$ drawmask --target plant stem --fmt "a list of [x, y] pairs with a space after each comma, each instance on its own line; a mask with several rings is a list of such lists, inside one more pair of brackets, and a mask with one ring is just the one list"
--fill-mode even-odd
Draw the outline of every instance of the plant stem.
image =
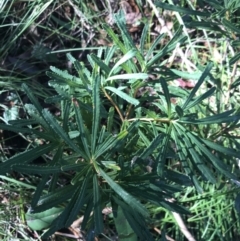
[[124, 119], [120, 110], [113, 100], [112, 99], [107, 93], [103, 87], [103, 91], [108, 100], [110, 101], [118, 113], [120, 118], [123, 123], [124, 121]]

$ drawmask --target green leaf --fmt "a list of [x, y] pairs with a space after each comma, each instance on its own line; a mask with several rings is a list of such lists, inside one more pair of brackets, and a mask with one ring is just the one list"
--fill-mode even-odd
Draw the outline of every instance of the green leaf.
[[195, 29], [202, 29], [206, 30], [219, 32], [223, 34], [224, 36], [228, 36], [226, 35], [228, 34], [219, 27], [219, 23], [210, 22], [198, 21], [192, 21], [188, 22], [185, 22], [185, 27], [192, 29], [192, 28]]
[[117, 45], [121, 51], [125, 54], [126, 54], [128, 50], [127, 49], [125, 45], [121, 42], [119, 38], [114, 32], [112, 28], [111, 28], [106, 24], [102, 24], [103, 28], [108, 34], [113, 41], [115, 45]]
[[93, 208], [93, 200], [92, 202], [93, 198], [92, 193], [90, 193], [87, 198], [86, 203], [86, 209], [84, 211], [84, 216], [83, 221], [81, 225], [81, 229], [84, 230], [85, 230], [88, 222], [89, 218], [91, 215]]
[[74, 60], [74, 65], [82, 82], [86, 89], [87, 90], [89, 90], [89, 86], [91, 82], [90, 80], [91, 78], [90, 74], [89, 74], [87, 69], [86, 69], [83, 64], [82, 66], [80, 62], [76, 60], [75, 62]]
[[69, 164], [65, 166], [48, 166], [50, 165], [44, 166], [35, 165], [17, 164], [13, 165], [12, 168], [14, 170], [23, 173], [31, 174], [48, 175], [56, 173], [58, 173], [71, 170], [75, 170], [77, 171], [83, 169], [81, 168], [87, 164], [79, 163], [75, 164], [75, 163], [73, 164]]
[[210, 15], [211, 14], [205, 11], [201, 12], [199, 11], [191, 10], [190, 8], [186, 8], [180, 7], [175, 4], [175, 5], [165, 3], [157, 1], [154, 4], [158, 7], [162, 8], [167, 10], [174, 11], [185, 14], [191, 15], [195, 15], [205, 17], [209, 17]]
[[166, 44], [162, 50], [158, 51], [158, 53], [152, 58], [151, 59], [147, 64], [147, 68], [149, 68], [153, 65], [161, 58], [165, 55], [167, 54], [176, 48], [177, 45], [180, 44], [184, 43], [186, 41], [187, 37], [182, 35], [182, 30], [183, 26], [180, 26], [178, 30], [176, 32], [172, 39]]
[[186, 173], [191, 179], [192, 183], [194, 184], [196, 188], [199, 193], [203, 193], [202, 187], [200, 185], [197, 179], [194, 175], [191, 166], [188, 165], [190, 164], [186, 161], [186, 157], [187, 155], [185, 145], [183, 147], [180, 140], [178, 132], [176, 130], [175, 123], [174, 126], [172, 133], [173, 138], [175, 141], [177, 149], [177, 153], [181, 162], [182, 166]]
[[93, 194], [94, 212], [94, 216], [95, 230], [96, 234], [98, 234], [102, 233], [104, 228], [103, 223], [103, 217], [102, 213], [101, 198], [100, 192], [97, 175], [95, 174], [93, 177]]
[[63, 128], [65, 132], [68, 132], [69, 121], [70, 115], [71, 103], [68, 101], [63, 101], [62, 103], [63, 109], [62, 114], [63, 124]]
[[144, 53], [145, 49], [144, 46], [147, 39], [147, 35], [149, 30], [149, 23], [147, 23], [149, 22], [145, 23], [144, 28], [143, 28], [140, 40], [140, 50], [142, 55], [144, 56], [146, 54]]
[[165, 99], [166, 99], [167, 107], [167, 112], [169, 118], [171, 115], [171, 103], [170, 96], [167, 84], [166, 83], [165, 78], [164, 80], [161, 76], [160, 81], [160, 83], [162, 87]]
[[11, 125], [19, 127], [24, 126], [28, 126], [28, 125], [30, 126], [37, 123], [35, 119], [21, 119], [17, 120], [11, 120], [8, 122], [10, 126]]
[[153, 53], [154, 50], [162, 39], [162, 38], [166, 36], [166, 34], [162, 34], [158, 36], [154, 41], [147, 53], [145, 57], [145, 60], [148, 60]]
[[82, 83], [81, 79], [77, 78], [76, 76], [70, 75], [67, 71], [63, 71], [55, 67], [52, 66], [49, 68], [53, 71], [51, 72], [48, 71], [46, 72], [47, 76], [48, 76], [54, 80], [55, 84], [63, 86], [65, 88], [74, 87], [78, 87], [80, 86], [78, 85]]
[[212, 96], [216, 89], [216, 87], [213, 87], [207, 91], [203, 94], [197, 97], [186, 106], [188, 107], [185, 107], [184, 111], [185, 109], [185, 111], [193, 107], [194, 106], [198, 105], [201, 101]]
[[134, 197], [129, 193], [124, 190], [120, 185], [115, 182], [99, 167], [98, 171], [99, 171], [100, 174], [106, 181], [110, 186], [114, 192], [115, 192], [129, 205], [138, 212], [145, 217], [148, 217], [149, 215], [147, 209]]
[[45, 133], [38, 131], [34, 129], [18, 127], [19, 126], [14, 126], [3, 124], [0, 123], [0, 128], [3, 130], [7, 130], [12, 131], [18, 133], [24, 133], [33, 134], [39, 137], [52, 142], [56, 142], [56, 136], [52, 135], [49, 135], [49, 133]]
[[44, 145], [25, 151], [10, 158], [4, 162], [0, 164], [0, 174], [4, 174], [7, 172], [11, 171], [11, 169], [14, 164], [27, 163], [32, 162], [30, 161], [34, 160], [40, 156], [41, 156], [44, 154], [46, 154], [56, 148], [56, 144], [49, 143], [49, 144]]
[[223, 25], [233, 32], [235, 32], [239, 34], [240, 34], [240, 28], [237, 28], [236, 25], [232, 24], [231, 22], [224, 18], [222, 21]]
[[65, 226], [67, 227], [71, 225], [76, 219], [76, 218], [80, 211], [83, 207], [86, 202], [86, 196], [87, 188], [89, 184], [89, 178], [91, 174], [91, 171], [89, 171], [84, 179], [81, 189], [76, 192], [76, 199], [74, 196], [71, 200], [71, 203], [72, 201], [74, 205], [73, 206], [70, 213], [69, 214], [66, 223], [65, 221]]
[[111, 135], [109, 135], [104, 141], [102, 144], [97, 146], [95, 153], [95, 158], [97, 158], [102, 155], [114, 146], [118, 140], [117, 137], [115, 137]]
[[124, 92], [120, 90], [113, 87], [105, 87], [105, 89], [109, 90], [117, 95], [131, 104], [136, 105], [140, 104], [138, 103], [140, 102], [136, 99], [130, 96]]
[[92, 103], [93, 111], [92, 129], [91, 141], [91, 145], [92, 153], [96, 152], [95, 151], [97, 138], [98, 128], [99, 130], [100, 116], [100, 97], [99, 93], [100, 85], [100, 78], [98, 75], [95, 79], [95, 80], [93, 83]]
[[74, 76], [70, 74], [66, 71], [63, 71], [53, 66], [50, 66], [50, 70], [51, 68], [52, 72], [47, 72], [47, 75], [51, 78], [55, 79], [59, 81], [58, 83], [71, 83], [75, 85], [76, 84], [72, 81], [77, 79], [76, 76]]
[[217, 169], [223, 174], [227, 177], [231, 179], [236, 179], [236, 176], [230, 171], [231, 167], [227, 166], [223, 161], [218, 159], [217, 156], [216, 156], [203, 145], [200, 139], [191, 133], [190, 132], [186, 132], [187, 135], [191, 141], [193, 145], [195, 145], [201, 150], [203, 154], [204, 152], [205, 157], [207, 157], [212, 163], [215, 167]]
[[238, 53], [232, 57], [229, 62], [230, 65], [232, 65], [236, 63], [240, 58], [240, 53]]
[[116, 52], [117, 48], [117, 46], [115, 45], [113, 45], [110, 47], [105, 48], [105, 63], [109, 65], [112, 60], [113, 60], [115, 52]]
[[113, 124], [114, 122], [112, 121], [114, 121], [113, 117], [114, 119], [114, 114], [115, 110], [113, 106], [111, 108], [110, 106], [107, 122], [107, 131], [110, 133], [112, 133]]
[[[128, 50], [132, 49], [136, 50], [136, 57], [142, 67], [144, 64], [144, 59], [139, 51], [136, 47], [132, 38], [129, 33], [126, 26], [125, 15], [123, 11], [124, 10], [120, 10], [119, 12], [114, 15], [115, 20], [117, 25], [121, 32], [121, 36], [123, 39], [124, 43]], [[137, 72], [136, 65], [134, 64], [129, 63], [129, 65], [134, 72]]]
[[202, 72], [198, 70], [194, 72], [188, 73], [190, 72], [185, 72], [175, 69], [171, 69], [169, 70], [169, 74], [170, 76], [171, 71], [173, 76], [176, 75], [184, 79], [198, 80], [201, 76]]
[[[49, 175], [43, 175], [42, 179], [37, 186], [36, 190], [33, 195], [31, 203], [31, 207], [35, 207], [36, 206], [43, 191], [46, 185], [46, 184], [49, 180]], [[49, 166], [53, 166], [57, 164], [59, 161], [61, 157], [62, 159], [63, 149], [61, 145], [56, 152], [54, 156], [51, 161], [50, 160]], [[53, 183], [53, 177], [51, 183], [50, 185], [54, 184]], [[49, 186], [49, 190], [51, 189]], [[54, 173], [53, 176], [55, 176]]]
[[116, 227], [119, 239], [122, 241], [138, 241], [137, 236], [129, 224], [125, 216], [124, 215], [122, 207], [120, 205], [117, 207], [117, 211], [115, 216], [114, 214], [114, 220]]
[[161, 149], [156, 159], [157, 163], [157, 172], [159, 176], [163, 176], [164, 172], [166, 159], [167, 157], [167, 153], [170, 143], [171, 134], [172, 128], [172, 123], [170, 123], [170, 124], [166, 129], [166, 135], [163, 140], [161, 144]]
[[206, 67], [200, 78], [193, 89], [192, 90], [190, 94], [185, 102], [182, 107], [183, 111], [187, 107], [189, 103], [192, 99], [204, 81], [205, 79], [209, 74], [213, 66], [213, 64], [211, 61]]
[[184, 115], [184, 113], [182, 109], [182, 108], [177, 105], [175, 106], [175, 110], [180, 118]]
[[80, 133], [80, 138], [84, 147], [84, 151], [86, 152], [86, 156], [87, 154], [89, 161], [90, 159], [90, 155], [91, 157], [90, 153], [89, 146], [86, 135], [84, 125], [82, 116], [81, 111], [79, 106], [79, 102], [78, 100], [74, 100], [73, 102], [74, 104], [74, 108], [75, 112], [76, 120]]
[[93, 54], [90, 55], [94, 62], [105, 72], [107, 76], [110, 75], [111, 71], [112, 71], [100, 58]]
[[128, 229], [130, 232], [128, 236], [126, 236], [126, 232], [125, 231], [125, 235], [121, 235], [121, 237], [130, 241], [131, 240], [135, 240], [136, 237], [132, 231], [132, 230], [143, 240], [153, 241], [155, 239], [153, 239], [151, 234], [146, 226], [145, 220], [139, 213], [135, 212], [134, 207], [130, 206], [118, 199], [114, 197], [113, 197], [115, 202], [117, 203], [123, 212], [124, 217], [126, 218], [128, 223], [132, 229]]
[[148, 78], [148, 74], [144, 73], [134, 73], [132, 74], [126, 74], [116, 75], [108, 77], [106, 81], [113, 80], [118, 80], [127, 79], [131, 80], [146, 79]]
[[70, 201], [64, 209], [62, 213], [60, 214], [58, 218], [53, 221], [49, 229], [44, 234], [42, 237], [44, 240], [47, 236], [48, 237], [58, 230], [64, 227], [65, 227], [66, 220], [67, 220], [72, 209], [74, 205], [77, 198], [77, 194], [80, 192], [81, 186], [78, 185], [74, 192], [73, 196], [72, 196]]
[[163, 135], [161, 134], [159, 134], [148, 146], [142, 153], [139, 157], [139, 158], [144, 159], [145, 159], [151, 155], [152, 155], [155, 149], [159, 146], [160, 146], [160, 141], [163, 139]]
[[[180, 131], [182, 130], [178, 128], [177, 130], [179, 131], [182, 138], [182, 144], [183, 148], [185, 145], [188, 152], [189, 152], [191, 156], [192, 156], [191, 161], [195, 163], [195, 165], [202, 173], [206, 178], [209, 181], [214, 184], [216, 184], [216, 180], [213, 175], [213, 174], [210, 170], [204, 163], [203, 161], [204, 159], [199, 156], [203, 156], [202, 152], [198, 153], [197, 154], [196, 147], [193, 146], [188, 138], [185, 133], [187, 132], [187, 130], [183, 131]], [[188, 157], [185, 158], [188, 159]]]
[[17, 171], [21, 173], [33, 174], [46, 175], [50, 175], [52, 173], [56, 173], [61, 172], [61, 170], [60, 166], [52, 166], [54, 167], [46, 166], [30, 165], [22, 164], [16, 164], [12, 166], [12, 170]]
[[41, 212], [46, 210], [50, 208], [51, 207], [57, 206], [65, 202], [72, 197], [76, 189], [76, 186], [74, 185], [66, 185], [65, 187], [59, 188], [54, 190], [50, 193], [44, 195], [40, 197], [39, 202], [38, 200], [37, 206], [34, 206], [33, 213]]
[[23, 85], [22, 83], [22, 88], [27, 95], [29, 99], [30, 99], [34, 106], [37, 110], [40, 116], [41, 115], [42, 117], [42, 107], [38, 101], [35, 97], [32, 92], [25, 83]]
[[200, 139], [209, 147], [211, 148], [209, 149], [213, 149], [226, 155], [228, 155], [232, 157], [240, 158], [240, 152], [237, 150], [231, 149], [233, 148], [228, 148], [218, 144], [205, 139]]
[[230, 114], [234, 112], [236, 110], [231, 110], [218, 114], [204, 118], [196, 120], [186, 119], [183, 118], [178, 122], [190, 124], [195, 124], [197, 125], [202, 124], [202, 125], [217, 124], [226, 123], [239, 121], [240, 117], [240, 115], [234, 115], [230, 116]]
[[117, 170], [118, 171], [122, 169], [117, 165], [117, 163], [115, 161], [101, 161], [102, 164], [108, 169]]
[[132, 49], [126, 53], [118, 62], [114, 65], [109, 74], [110, 77], [118, 67], [129, 60], [129, 59], [133, 58], [136, 54], [136, 50]]
[[52, 130], [61, 138], [75, 151], [81, 155], [84, 159], [88, 159], [87, 158], [86, 154], [79, 149], [72, 141], [64, 131], [60, 125], [58, 123], [54, 117], [52, 116], [48, 110], [44, 109], [43, 111], [43, 115], [44, 117], [48, 122], [51, 127]]
[[28, 226], [33, 230], [41, 230], [49, 228], [53, 220], [55, 220], [63, 210], [63, 208], [60, 208], [54, 207], [52, 208], [47, 210], [43, 212], [37, 213], [31, 213], [30, 208], [28, 211], [25, 215], [26, 221]]
[[150, 141], [146, 135], [139, 129], [138, 132], [139, 135], [143, 142], [144, 142], [145, 146], [149, 146], [151, 142]]

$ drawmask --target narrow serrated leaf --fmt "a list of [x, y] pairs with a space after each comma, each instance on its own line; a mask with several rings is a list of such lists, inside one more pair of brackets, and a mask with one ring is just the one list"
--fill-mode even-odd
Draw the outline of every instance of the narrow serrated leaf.
[[175, 106], [175, 110], [180, 118], [182, 117], [184, 113], [181, 107], [177, 105]]
[[129, 193], [124, 190], [120, 185], [115, 182], [99, 167], [98, 171], [99, 171], [100, 174], [106, 181], [110, 186], [114, 192], [115, 192], [128, 204], [134, 209], [138, 212], [145, 217], [148, 217], [149, 215], [147, 209], [134, 197]]
[[25, 83], [21, 85], [23, 86], [22, 87], [24, 91], [27, 95], [28, 97], [31, 101], [34, 106], [37, 110], [40, 116], [41, 115], [42, 117], [42, 107], [38, 101], [35, 97], [32, 92]]
[[193, 107], [194, 106], [198, 105], [201, 101], [207, 98], [208, 98], [215, 92], [216, 88], [217, 87], [213, 87], [203, 94], [197, 97], [186, 106], [188, 107], [185, 107], [184, 111], [185, 109], [185, 111]]
[[12, 170], [13, 170], [17, 171], [21, 173], [32, 174], [46, 175], [50, 175], [52, 173], [56, 173], [61, 172], [61, 170], [60, 166], [52, 166], [54, 167], [46, 166], [30, 165], [24, 164], [16, 164], [12, 166]]
[[154, 41], [147, 53], [145, 59], [146, 60], [148, 60], [151, 55], [152, 55], [154, 50], [159, 43], [164, 36], [165, 38], [165, 34], [160, 34]]
[[165, 79], [161, 77], [160, 79], [160, 83], [162, 87], [164, 95], [167, 105], [167, 112], [169, 118], [171, 115], [171, 103], [170, 96], [167, 84], [166, 85], [166, 81]]
[[55, 143], [52, 143], [40, 146], [39, 146], [35, 148], [25, 151], [10, 158], [4, 162], [0, 164], [0, 174], [4, 174], [7, 172], [11, 171], [11, 167], [15, 164], [26, 163], [28, 163], [35, 159], [44, 154], [46, 154], [51, 151], [55, 149], [53, 148], [56, 148], [56, 144]]
[[101, 203], [101, 198], [98, 181], [98, 179], [96, 173], [93, 177], [93, 194], [94, 212], [94, 216], [95, 230], [96, 234], [98, 234], [102, 233], [104, 228], [103, 223], [103, 219]]
[[193, 15], [205, 17], [209, 17], [210, 15], [211, 14], [206, 11], [201, 11], [191, 10], [190, 8], [186, 8], [175, 5], [177, 4], [172, 5], [174, 4], [169, 4], [158, 1], [157, 2], [156, 0], [155, 5], [158, 7], [162, 8], [166, 10], [174, 11], [185, 14], [189, 15]]
[[76, 120], [80, 133], [80, 138], [82, 143], [84, 147], [84, 152], [85, 150], [86, 154], [90, 160], [90, 153], [89, 146], [86, 135], [84, 125], [82, 116], [81, 111], [79, 106], [79, 102], [78, 100], [74, 100], [73, 102], [74, 104], [74, 108], [75, 112]]
[[92, 98], [93, 116], [92, 130], [91, 141], [91, 145], [92, 153], [96, 152], [95, 151], [97, 138], [98, 128], [99, 130], [100, 116], [100, 96], [99, 92], [100, 86], [100, 81], [101, 81], [99, 76], [98, 75], [95, 79], [95, 80], [93, 83], [93, 94]]
[[113, 87], [105, 87], [105, 89], [109, 90], [117, 95], [128, 102], [134, 105], [138, 105], [139, 103], [140, 102], [136, 99], [130, 96], [124, 92], [120, 90]]
[[238, 25], [234, 24], [233, 24], [225, 18], [223, 18], [222, 22], [224, 26], [231, 30], [232, 31], [237, 33], [240, 34], [240, 28], [236, 27]]
[[91, 57], [93, 60], [100, 68], [101, 69], [106, 73], [106, 77], [107, 76], [109, 75], [111, 71], [110, 67], [109, 67], [97, 56], [93, 54], [91, 54]]
[[111, 108], [110, 106], [107, 122], [107, 131], [110, 133], [112, 133], [113, 121], [114, 114], [115, 110], [113, 106]]
[[[186, 135], [186, 130], [184, 131], [180, 131], [182, 130], [178, 129], [183, 137], [183, 141], [182, 145], [185, 146], [186, 146], [187, 150], [191, 155], [193, 157], [190, 159], [194, 164], [195, 162], [196, 167], [200, 170], [203, 176], [209, 181], [214, 184], [216, 184], [216, 180], [213, 175], [213, 174], [209, 168], [207, 167], [203, 161], [203, 160], [205, 160], [198, 155], [202, 155], [202, 153], [197, 153], [196, 148], [195, 146], [195, 149]], [[188, 158], [186, 157], [185, 157], [186, 159]]]
[[52, 130], [69, 145], [72, 149], [78, 153], [85, 159], [87, 159], [86, 153], [85, 153], [76, 146], [64, 131], [62, 127], [60, 126], [56, 120], [50, 113], [48, 110], [44, 109], [43, 111], [43, 115], [44, 117], [48, 122]]
[[236, 176], [232, 173], [231, 172], [231, 167], [227, 165], [221, 160], [220, 160], [210, 151], [202, 144], [200, 139], [191, 133], [190, 132], [186, 132], [187, 136], [189, 136], [189, 138], [193, 144], [194, 145], [195, 145], [204, 153], [205, 157], [207, 157], [212, 163], [215, 167], [217, 169], [223, 174], [227, 177], [232, 179], [236, 179]]
[[118, 80], [127, 79], [129, 80], [134, 79], [138, 80], [136, 79], [146, 79], [148, 78], [148, 74], [144, 73], [135, 73], [131, 74], [124, 74], [111, 76], [106, 79], [106, 81], [113, 80]]
[[145, 23], [145, 25], [142, 31], [141, 37], [140, 40], [140, 50], [142, 55], [144, 56], [145, 54], [145, 49], [144, 47], [146, 46], [144, 46], [147, 39], [147, 35], [149, 30], [149, 23], [147, 23], [149, 22]]
[[187, 119], [181, 119], [179, 122], [183, 123], [200, 125], [219, 124], [224, 123], [235, 122], [240, 120], [240, 115], [231, 115], [231, 116], [229, 115], [235, 111], [233, 108], [232, 110], [231, 110], [218, 114], [204, 118], [195, 120]]
[[186, 108], [196, 93], [197, 91], [200, 87], [204, 81], [205, 79], [209, 74], [213, 66], [213, 64], [211, 61], [206, 67], [200, 78], [193, 89], [192, 90], [190, 94], [185, 102], [182, 107], [183, 111]]
[[163, 176], [165, 168], [166, 159], [167, 157], [167, 153], [170, 143], [169, 141], [171, 137], [172, 125], [172, 123], [171, 122], [169, 126], [167, 126], [166, 135], [163, 140], [161, 146], [162, 148], [159, 153], [156, 159], [157, 163], [157, 172], [159, 176]]
[[232, 65], [236, 63], [240, 58], [240, 53], [238, 53], [232, 57], [229, 62], [230, 65]]
[[155, 149], [159, 146], [161, 146], [160, 140], [161, 141], [163, 139], [163, 135], [161, 134], [159, 134], [150, 144], [142, 153], [139, 157], [139, 158], [144, 159], [145, 159], [151, 155], [152, 155]]
[[147, 68], [149, 68], [153, 65], [162, 57], [173, 50], [174, 49], [175, 49], [177, 45], [184, 43], [186, 41], [187, 37], [182, 35], [182, 30], [183, 26], [180, 26], [178, 30], [175, 33], [175, 34], [171, 40], [166, 44], [162, 50], [158, 51], [156, 55], [151, 58], [147, 64]]
[[136, 54], [136, 50], [134, 49], [132, 49], [129, 51], [121, 58], [120, 59], [112, 68], [109, 74], [110, 77], [118, 67], [129, 60], [129, 59], [133, 58]]
[[75, 202], [71, 211], [69, 214], [67, 221], [65, 222], [65, 226], [67, 227], [71, 225], [73, 223], [80, 211], [83, 207], [86, 201], [86, 193], [89, 182], [89, 178], [91, 174], [91, 172], [88, 172], [82, 184], [81, 189], [76, 194], [76, 200], [73, 201]]

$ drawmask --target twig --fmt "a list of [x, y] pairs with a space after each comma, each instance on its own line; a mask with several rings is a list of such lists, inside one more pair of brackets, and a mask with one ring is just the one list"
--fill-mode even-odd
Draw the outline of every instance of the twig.
[[115, 108], [118, 113], [120, 118], [123, 123], [124, 121], [124, 119], [120, 110], [113, 100], [112, 99], [107, 93], [103, 87], [103, 91], [105, 95]]
[[189, 240], [187, 241], [196, 241], [196, 240], [192, 235], [186, 226], [184, 222], [179, 213], [172, 212], [173, 215], [175, 219], [176, 220], [179, 227], [184, 236]]

